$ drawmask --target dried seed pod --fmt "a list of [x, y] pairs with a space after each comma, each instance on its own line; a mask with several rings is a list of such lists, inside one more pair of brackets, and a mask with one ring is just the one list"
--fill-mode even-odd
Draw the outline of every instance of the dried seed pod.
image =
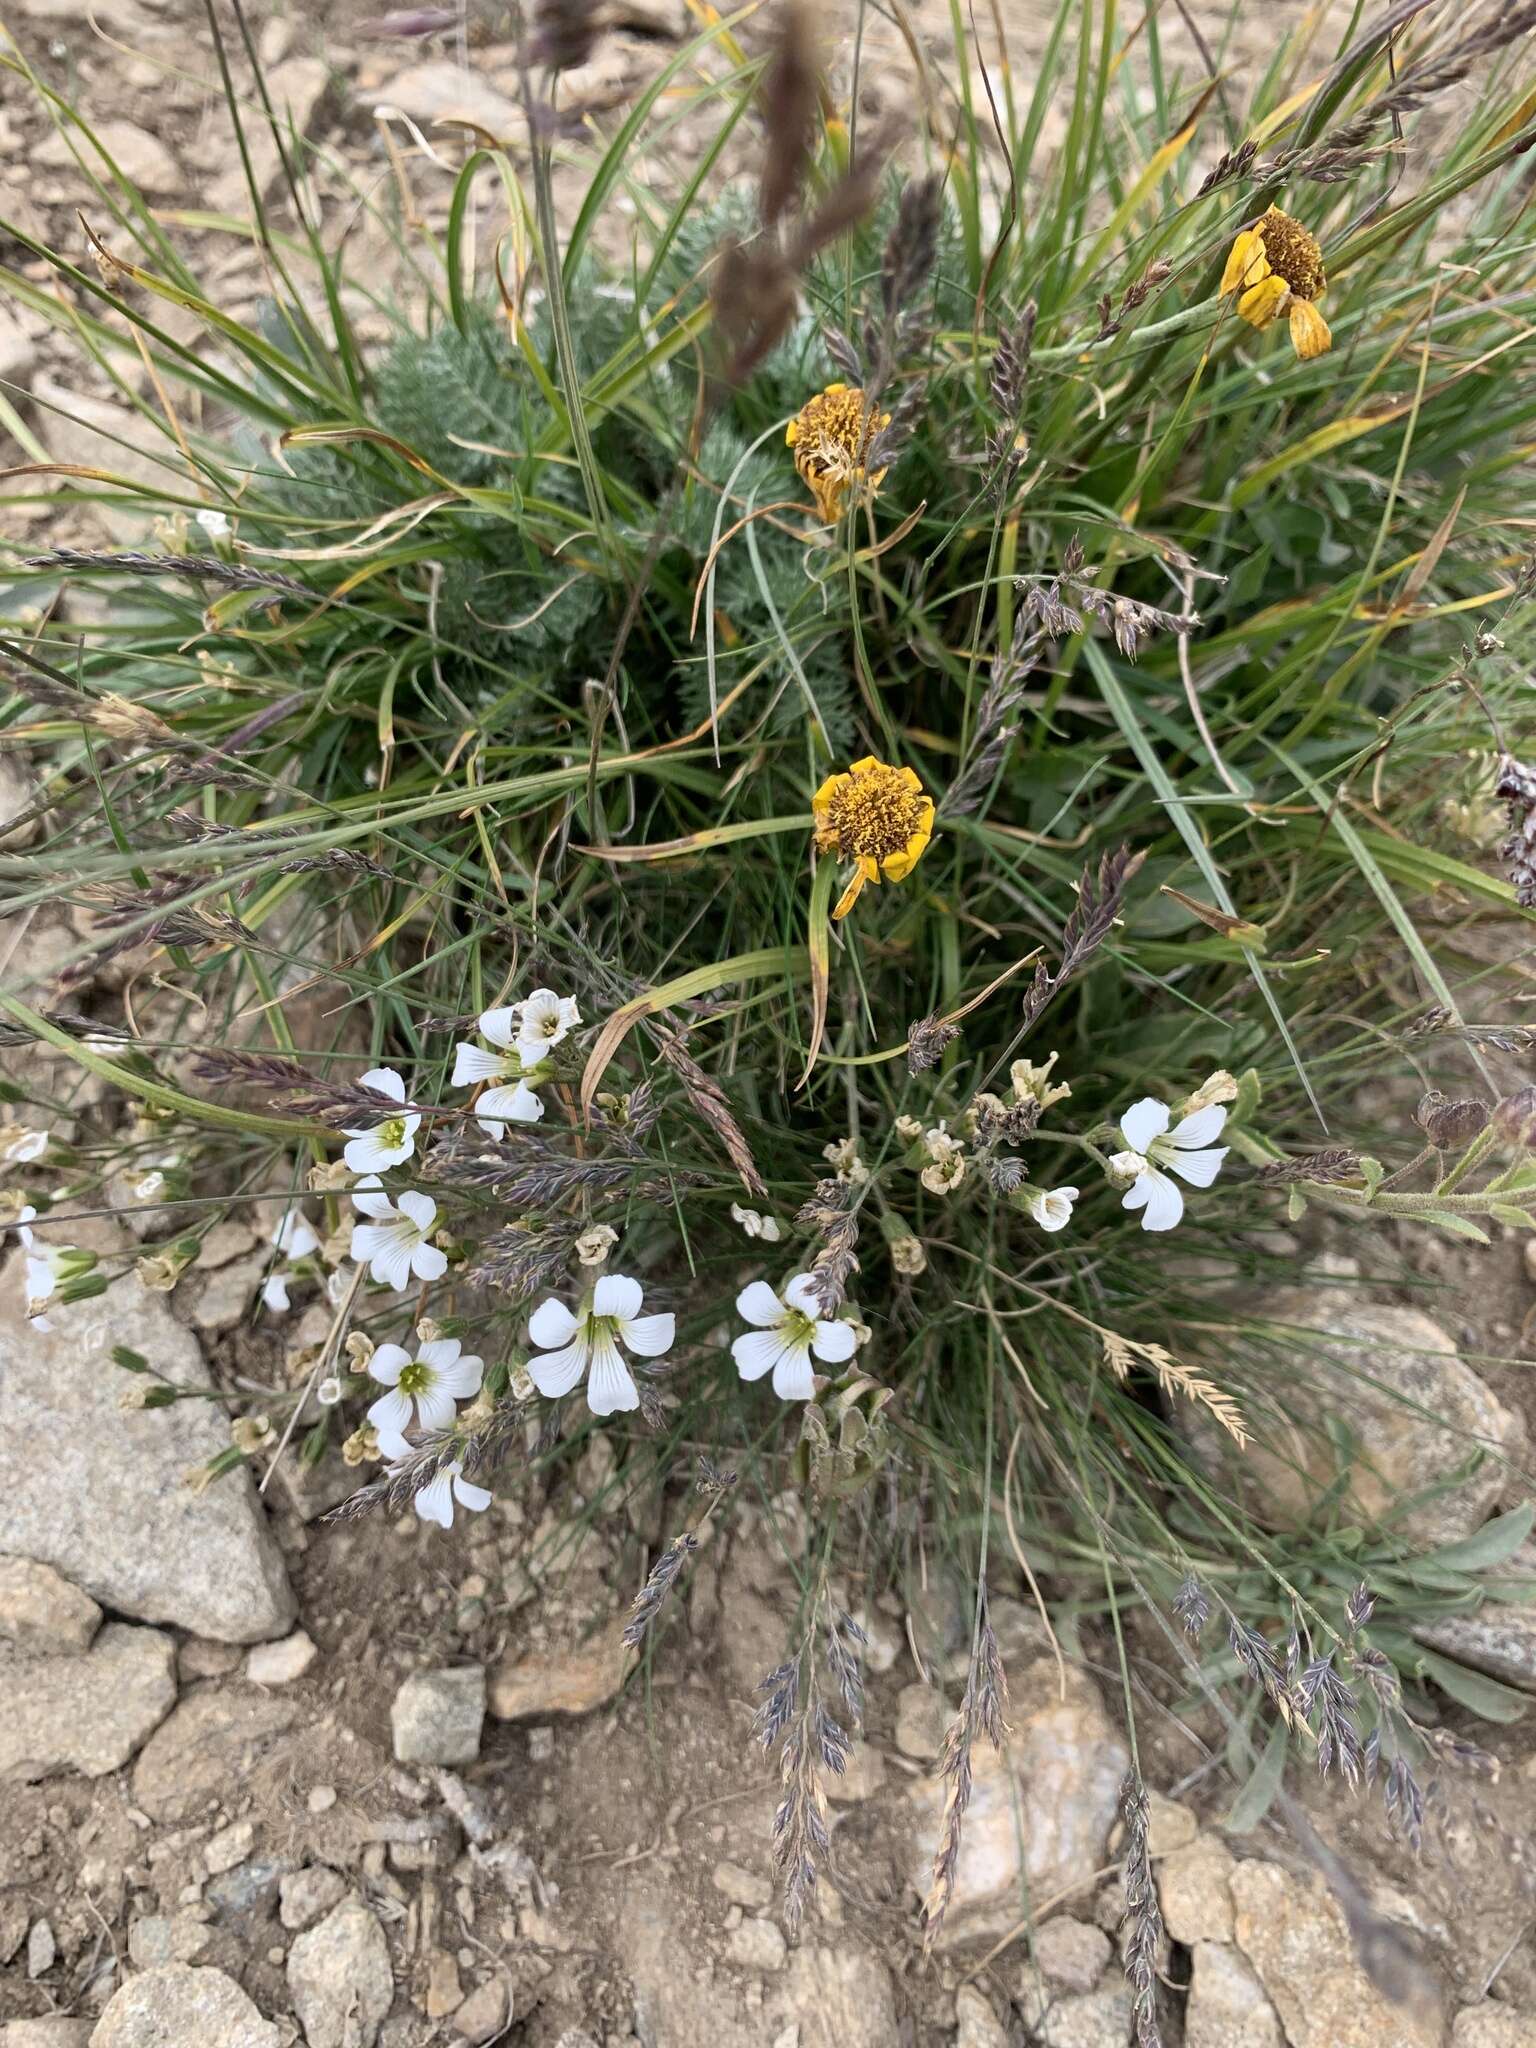
[[1489, 1112], [1485, 1104], [1474, 1099], [1451, 1099], [1436, 1090], [1430, 1090], [1421, 1099], [1415, 1112], [1415, 1120], [1433, 1146], [1439, 1151], [1458, 1151], [1464, 1149], [1485, 1127], [1489, 1120]]

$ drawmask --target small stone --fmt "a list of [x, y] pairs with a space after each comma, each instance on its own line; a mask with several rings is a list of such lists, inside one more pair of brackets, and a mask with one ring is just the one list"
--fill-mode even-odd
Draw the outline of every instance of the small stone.
[[210, 1928], [204, 1923], [186, 1916], [145, 1915], [130, 1924], [128, 1932], [129, 1959], [137, 1969], [145, 1970], [171, 1963], [189, 1963], [198, 1955], [212, 1937]]
[[268, 1694], [228, 1689], [198, 1692], [183, 1700], [145, 1745], [134, 1766], [133, 1785], [134, 1802], [154, 1820], [178, 1824], [198, 1817], [218, 1804], [232, 1785], [242, 1783], [292, 1725], [298, 1712], [292, 1701]]
[[89, 1648], [103, 1617], [99, 1605], [49, 1566], [22, 1557], [0, 1556], [0, 1640], [12, 1642], [19, 1651], [31, 1656], [82, 1654]]
[[[180, 195], [185, 189], [185, 176], [169, 151], [153, 135], [125, 120], [109, 119], [93, 123], [93, 134], [129, 182], [147, 194], [158, 196]], [[31, 161], [53, 168], [68, 168], [75, 163], [75, 153], [64, 133], [58, 131], [31, 150]], [[88, 165], [97, 167], [97, 152], [76, 138], [76, 146]]]
[[387, 1941], [376, 1917], [360, 1899], [351, 1896], [331, 1911], [324, 1920], [299, 1935], [289, 1951], [286, 1973], [289, 1990], [309, 2048], [374, 2048], [379, 2029], [393, 2002], [393, 1980]]
[[498, 1976], [487, 1980], [470, 1993], [452, 2016], [451, 2024], [455, 2033], [475, 2048], [488, 2042], [505, 2027], [509, 2004], [506, 1982]]
[[1204, 1835], [1162, 1859], [1153, 1869], [1164, 1922], [1171, 1937], [1182, 1944], [1232, 1942], [1234, 1933], [1231, 1876], [1236, 1864], [1229, 1851], [1214, 1835]]
[[738, 1966], [765, 1972], [773, 1972], [783, 1968], [787, 1952], [783, 1934], [771, 1920], [749, 1918], [733, 1929], [727, 1937], [726, 1948], [727, 1959]]
[[336, 1805], [338, 1796], [335, 1788], [331, 1785], [321, 1784], [312, 1788], [307, 1796], [306, 1804], [309, 1812], [314, 1815], [319, 1815], [329, 1811]]
[[249, 1821], [240, 1821], [224, 1828], [213, 1835], [204, 1847], [205, 1865], [211, 1875], [218, 1875], [232, 1870], [249, 1856], [254, 1842], [254, 1824]]
[[828, 1798], [834, 1805], [849, 1805], [859, 1803], [876, 1795], [884, 1785], [886, 1773], [886, 1756], [881, 1749], [864, 1740], [855, 1740], [851, 1746], [842, 1774], [827, 1774], [826, 1789]]
[[1456, 2015], [1452, 2030], [1452, 2048], [1536, 2048], [1536, 2018], [1516, 2011], [1508, 2005], [1489, 1999], [1476, 2006], [1465, 2008]]
[[198, 1252], [197, 1265], [200, 1270], [212, 1271], [229, 1263], [249, 1251], [257, 1243], [256, 1234], [247, 1223], [231, 1220], [227, 1220], [216, 1225], [202, 1240]]
[[464, 1994], [455, 1957], [447, 1952], [435, 1949], [428, 1960], [428, 1974], [424, 2000], [424, 2010], [429, 2018], [435, 2019], [449, 2016], [463, 2003]]
[[1414, 1639], [1496, 1679], [1527, 1691], [1536, 1691], [1536, 1612], [1522, 1605], [1487, 1600], [1472, 1613], [1450, 1615], [1411, 1627]]
[[122, 1767], [169, 1713], [176, 1699], [174, 1639], [161, 1631], [112, 1622], [102, 1626], [85, 1655], [0, 1660], [0, 1777], [31, 1782], [65, 1769], [96, 1778]]
[[317, 1646], [305, 1630], [299, 1629], [281, 1640], [253, 1646], [246, 1656], [246, 1677], [251, 1683], [264, 1686], [279, 1686], [293, 1683], [307, 1672], [318, 1655]]
[[478, 1758], [486, 1705], [486, 1673], [481, 1665], [415, 1672], [396, 1692], [391, 1712], [394, 1756], [398, 1762], [451, 1766], [472, 1763]]
[[282, 1927], [291, 1932], [300, 1932], [314, 1925], [339, 1903], [347, 1891], [346, 1881], [339, 1873], [323, 1866], [310, 1866], [283, 1876], [279, 1882], [279, 1917]]
[[988, 2000], [974, 1985], [964, 1984], [956, 1993], [957, 2030], [954, 2048], [1009, 2048], [1008, 2033]]
[[[269, 99], [287, 149], [293, 150], [290, 134], [305, 139], [315, 125], [330, 88], [330, 72], [321, 59], [291, 55], [269, 71], [264, 79], [264, 96]], [[282, 173], [283, 159], [269, 130], [261, 125], [248, 135], [251, 178], [259, 194], [266, 196]], [[211, 187], [206, 201], [216, 212], [247, 212], [251, 202], [244, 166], [236, 161]]]
[[205, 1334], [215, 1335], [234, 1328], [249, 1317], [262, 1278], [267, 1269], [268, 1260], [266, 1252], [258, 1252], [206, 1274], [194, 1298], [191, 1315], [194, 1326]]
[[1237, 1947], [1202, 1939], [1192, 1945], [1190, 1985], [1185, 2015], [1185, 2048], [1285, 2048], [1285, 2037], [1278, 2016], [1250, 1964]]
[[1133, 2017], [1133, 1998], [1129, 1986], [1122, 1981], [1109, 1983], [1087, 1994], [1065, 1994], [1046, 1984], [1040, 1974], [1027, 1965], [1020, 1980], [1019, 2003], [1027, 2026], [1034, 2030], [1030, 2038], [1042, 2048], [1112, 2048], [1118, 2048], [1129, 2039]]
[[0, 2025], [0, 2048], [88, 2048], [94, 2023], [90, 2018], [49, 2017], [12, 2021], [7, 2025]]
[[898, 1697], [894, 1740], [900, 1753], [910, 1758], [927, 1761], [938, 1757], [942, 1749], [945, 1731], [949, 1718], [943, 1699], [934, 1689], [919, 1682], [914, 1682], [903, 1687]]
[[1071, 1992], [1087, 1993], [1097, 1986], [1112, 1953], [1112, 1945], [1102, 1930], [1088, 1923], [1064, 1915], [1051, 1919], [1036, 1931], [1034, 1939], [1034, 1961], [1047, 1980]]
[[178, 1657], [178, 1673], [183, 1683], [225, 1676], [240, 1666], [242, 1654], [237, 1645], [193, 1637], [181, 1644]]
[[488, 1709], [495, 1718], [508, 1721], [539, 1720], [553, 1714], [580, 1716], [595, 1710], [618, 1692], [632, 1655], [615, 1636], [563, 1651], [536, 1651], [498, 1665], [490, 1675]]
[[555, 1733], [553, 1727], [540, 1726], [528, 1729], [527, 1739], [528, 1755], [531, 1764], [545, 1764], [553, 1758], [555, 1746]]
[[412, 65], [384, 83], [375, 97], [380, 103], [396, 107], [420, 125], [458, 117], [501, 139], [527, 133], [523, 109], [513, 100], [476, 75], [445, 59]]
[[1148, 1790], [1147, 1852], [1154, 1861], [1186, 1846], [1194, 1840], [1198, 1832], [1198, 1822], [1191, 1809], [1155, 1791]]
[[713, 1885], [727, 1900], [749, 1911], [762, 1911], [773, 1902], [773, 1886], [769, 1879], [732, 1862], [726, 1861], [716, 1865], [710, 1874]]
[[53, 1967], [57, 1953], [57, 1944], [50, 1922], [45, 1918], [38, 1918], [29, 1931], [26, 1948], [26, 1972], [29, 1980], [35, 1981]]
[[173, 1963], [145, 1971], [127, 1981], [110, 2000], [90, 2037], [90, 2048], [171, 2048], [171, 2044], [196, 2044], [196, 2048], [282, 2048], [278, 2026], [266, 2020], [238, 1984], [220, 1969]]
[[888, 1966], [872, 1951], [849, 1939], [839, 1939], [836, 1947], [821, 1947], [804, 1942], [796, 1948], [776, 1988], [769, 2023], [775, 2032], [787, 2019], [799, 2022], [801, 2048], [889, 2048], [899, 2037], [892, 1977]]

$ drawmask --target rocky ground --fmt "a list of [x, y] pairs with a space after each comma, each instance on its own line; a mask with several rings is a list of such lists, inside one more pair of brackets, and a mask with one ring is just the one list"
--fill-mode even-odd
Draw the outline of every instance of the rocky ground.
[[[980, 1754], [958, 1897], [938, 1956], [923, 1960], [915, 1919], [941, 1806], [933, 1762], [962, 1678], [970, 1606], [938, 1569], [905, 1599], [846, 1585], [870, 1632], [869, 1725], [833, 1807], [836, 1870], [792, 1943], [776, 1910], [767, 1850], [776, 1786], [748, 1737], [756, 1684], [784, 1652], [792, 1621], [782, 1547], [799, 1526], [792, 1499], [737, 1513], [704, 1548], [652, 1659], [628, 1669], [616, 1622], [670, 1528], [668, 1502], [629, 1493], [620, 1444], [597, 1432], [584, 1447], [575, 1495], [516, 1494], [444, 1535], [405, 1518], [323, 1522], [354, 1478], [338, 1461], [294, 1483], [281, 1463], [264, 1498], [242, 1472], [195, 1493], [184, 1477], [228, 1440], [217, 1402], [126, 1412], [112, 1348], [128, 1345], [180, 1382], [259, 1396], [325, 1328], [326, 1310], [301, 1296], [281, 1327], [259, 1312], [267, 1221], [234, 1205], [174, 1294], [148, 1292], [131, 1273], [38, 1336], [23, 1320], [15, 1255], [0, 1281], [0, 2035], [2, 2047], [409, 2048], [504, 2040], [525, 2048], [1127, 2048], [1117, 1792], [1126, 1759], [1115, 1674], [1096, 1666], [1094, 1637], [1061, 1675], [1012, 1566], [994, 1566], [994, 1608], [1013, 1687], [1007, 1758]], [[1158, 1896], [1171, 2048], [1536, 2048], [1536, 1773], [1524, 1728], [1475, 1731], [1501, 1762], [1499, 1781], [1447, 1776], [1418, 1863], [1388, 1834], [1375, 1802], [1312, 1788], [1310, 1821], [1362, 1887], [1330, 1886], [1301, 1835], [1278, 1820], [1228, 1836], [1221, 1728], [1183, 1701], [1152, 1633], [1132, 1640]], [[355, 197], [439, 223], [465, 130], [431, 128], [435, 165], [407, 129], [462, 114], [496, 135], [521, 130], [507, 46], [372, 41], [358, 11], [341, 5], [253, 19], [273, 98], [312, 145], [313, 198], [324, 225], [356, 228], [359, 274], [383, 286], [394, 245]], [[262, 287], [250, 242], [192, 217], [243, 206], [203, 17], [182, 0], [21, 0], [11, 19], [30, 62], [86, 108], [200, 271], [237, 307]], [[1433, 1319], [1386, 1287], [1335, 1291], [1357, 1278], [1323, 1252], [1291, 1314], [1357, 1333], [1371, 1372], [1412, 1396], [1373, 1415], [1368, 1450], [1393, 1485], [1448, 1463], [1437, 1419], [1453, 1415], [1519, 1464], [1534, 1409], [1519, 1365], [1536, 1292], [1512, 1243], [1474, 1270], [1441, 1257]], [[144, 460], [135, 417], [39, 314], [0, 311], [0, 390], [57, 460]], [[11, 74], [0, 74], [1, 212], [38, 241], [79, 250], [75, 208], [101, 213], [70, 152]], [[685, 31], [683, 0], [621, 0], [587, 85], [622, 100]], [[1457, 1652], [1536, 1692], [1536, 1633], [1520, 1608], [1491, 1610]], [[1510, 1497], [1501, 1463], [1449, 1483], [1425, 1540], [1455, 1540]], [[7, 520], [50, 541], [132, 537], [109, 512], [59, 514], [44, 496], [8, 506]], [[85, 1138], [119, 1112], [63, 1069], [46, 1069], [58, 1116]], [[899, 104], [902, 39], [870, 15], [868, 104]], [[29, 927], [17, 965], [41, 984], [72, 940], [64, 919]], [[1395, 1960], [1406, 2003], [1390, 2003], [1358, 1959], [1364, 1913]], [[90, 1241], [121, 1253], [150, 1227], [127, 1192]], [[1268, 53], [1274, 9], [1244, 22], [1232, 62]], [[1047, 10], [1021, 10], [1015, 61], [1043, 34]], [[946, 52], [942, 8], [917, 16], [933, 55]], [[35, 283], [47, 273], [17, 244], [0, 253]]]

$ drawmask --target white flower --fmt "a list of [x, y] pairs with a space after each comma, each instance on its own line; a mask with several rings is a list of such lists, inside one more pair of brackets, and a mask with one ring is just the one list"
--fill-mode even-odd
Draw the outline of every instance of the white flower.
[[598, 1278], [589, 1301], [577, 1315], [554, 1296], [541, 1303], [529, 1320], [529, 1338], [543, 1353], [528, 1360], [528, 1371], [539, 1392], [552, 1399], [570, 1392], [588, 1371], [587, 1402], [597, 1416], [639, 1407], [638, 1390], [619, 1347], [621, 1343], [638, 1357], [651, 1358], [665, 1355], [675, 1340], [675, 1317], [669, 1313], [641, 1317], [643, 1294], [639, 1281], [614, 1273]]
[[487, 1080], [497, 1084], [486, 1089], [474, 1106], [481, 1129], [494, 1140], [504, 1137], [507, 1122], [534, 1123], [543, 1118], [544, 1106], [531, 1083], [543, 1080], [542, 1053], [526, 1053], [516, 1037], [522, 1004], [483, 1012], [477, 1028], [493, 1049], [465, 1042], [458, 1043], [452, 1078], [453, 1086], [470, 1086]]
[[9, 1124], [0, 1128], [0, 1164], [12, 1165], [32, 1163], [43, 1155], [49, 1142], [48, 1130], [30, 1129], [19, 1125]]
[[1028, 1213], [1042, 1230], [1053, 1233], [1062, 1229], [1070, 1222], [1074, 1205], [1081, 1191], [1074, 1185], [1051, 1190], [1034, 1192], [1028, 1203]]
[[195, 515], [196, 524], [212, 539], [217, 540], [226, 537], [230, 531], [230, 521], [224, 513], [214, 508], [204, 508]]
[[446, 1255], [427, 1241], [437, 1216], [436, 1201], [422, 1192], [406, 1191], [399, 1196], [398, 1206], [383, 1192], [353, 1192], [353, 1205], [373, 1221], [353, 1225], [349, 1254], [356, 1264], [367, 1264], [375, 1281], [400, 1291], [406, 1288], [413, 1276], [425, 1282], [441, 1278], [447, 1267]]
[[783, 1232], [778, 1220], [732, 1202], [730, 1210], [731, 1218], [741, 1227], [748, 1238], [773, 1243], [779, 1242]]
[[271, 1234], [271, 1244], [291, 1262], [301, 1261], [319, 1248], [320, 1239], [300, 1208], [290, 1208], [282, 1214]]
[[822, 1156], [833, 1166], [838, 1180], [853, 1185], [858, 1185], [868, 1181], [869, 1173], [859, 1154], [856, 1140], [851, 1136], [824, 1145]]
[[157, 1199], [165, 1187], [165, 1174], [158, 1169], [153, 1169], [128, 1177], [127, 1190], [134, 1199], [142, 1203], [150, 1203]]
[[584, 1266], [596, 1266], [604, 1263], [618, 1240], [618, 1233], [611, 1225], [596, 1223], [575, 1239], [574, 1249], [578, 1262]]
[[[525, 1066], [536, 1064], [566, 1038], [572, 1029], [582, 1021], [575, 998], [560, 996], [550, 989], [536, 989], [520, 1005], [512, 1006], [519, 1016], [516, 1048]], [[486, 1028], [483, 1017], [480, 1028]]]
[[291, 1306], [288, 1284], [292, 1272], [286, 1267], [278, 1267], [269, 1274], [262, 1287], [261, 1296], [264, 1305], [270, 1313], [279, 1314], [287, 1313]]
[[316, 1389], [315, 1398], [320, 1407], [330, 1407], [338, 1405], [343, 1397], [343, 1382], [339, 1376], [332, 1374], [322, 1379]]
[[439, 1469], [435, 1477], [415, 1493], [414, 1505], [417, 1516], [447, 1529], [454, 1523], [454, 1501], [471, 1511], [480, 1512], [489, 1507], [492, 1497], [489, 1491], [463, 1478], [461, 1462], [456, 1460]]
[[[367, 1129], [345, 1128], [351, 1142], [344, 1148], [343, 1156], [347, 1167], [357, 1174], [373, 1174], [397, 1165], [413, 1155], [415, 1148], [415, 1134], [421, 1120], [419, 1115], [403, 1113]], [[403, 1078], [393, 1069], [379, 1067], [361, 1076], [362, 1084], [402, 1104], [407, 1100]]]
[[968, 1167], [960, 1142], [948, 1132], [943, 1122], [925, 1134], [924, 1143], [929, 1163], [923, 1167], [920, 1176], [923, 1185], [935, 1194], [946, 1194], [960, 1185]]
[[812, 1356], [826, 1364], [842, 1364], [852, 1357], [858, 1345], [852, 1325], [822, 1318], [809, 1273], [792, 1275], [778, 1295], [766, 1281], [753, 1281], [737, 1296], [736, 1311], [754, 1328], [736, 1339], [731, 1348], [741, 1379], [753, 1382], [772, 1371], [774, 1392], [783, 1400], [810, 1400], [814, 1394]]
[[1072, 1092], [1069, 1083], [1051, 1083], [1050, 1076], [1060, 1054], [1054, 1051], [1038, 1066], [1026, 1059], [1014, 1062], [1010, 1070], [1010, 1078], [1016, 1101], [1021, 1104], [1029, 1100], [1037, 1101], [1043, 1113], [1057, 1102], [1069, 1098]]
[[1170, 1130], [1172, 1112], [1168, 1105], [1148, 1096], [1135, 1102], [1120, 1119], [1119, 1130], [1128, 1150], [1141, 1159], [1140, 1171], [1123, 1196], [1122, 1208], [1143, 1210], [1142, 1228], [1151, 1232], [1174, 1229], [1183, 1215], [1184, 1199], [1177, 1185], [1162, 1168], [1170, 1168], [1193, 1187], [1211, 1186], [1229, 1149], [1209, 1145], [1225, 1126], [1227, 1108], [1213, 1103], [1185, 1116]]
[[366, 1416], [377, 1432], [381, 1456], [393, 1460], [405, 1457], [411, 1449], [403, 1433], [414, 1419], [426, 1431], [450, 1428], [456, 1416], [456, 1400], [473, 1397], [480, 1389], [484, 1365], [480, 1357], [461, 1355], [461, 1344], [454, 1338], [421, 1344], [415, 1359], [399, 1344], [380, 1345], [368, 1363], [368, 1374], [390, 1390], [369, 1406]]

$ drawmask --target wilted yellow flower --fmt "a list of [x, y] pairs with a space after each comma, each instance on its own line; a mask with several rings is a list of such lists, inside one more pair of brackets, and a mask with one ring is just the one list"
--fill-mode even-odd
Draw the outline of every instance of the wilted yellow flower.
[[815, 498], [820, 518], [829, 525], [838, 521], [849, 493], [856, 488], [875, 491], [887, 473], [884, 467], [867, 472], [865, 460], [870, 442], [891, 421], [889, 412], [870, 416], [862, 390], [835, 381], [807, 402], [786, 430], [786, 444], [794, 450], [795, 468]]
[[897, 1273], [904, 1276], [916, 1276], [924, 1272], [927, 1265], [926, 1251], [920, 1240], [914, 1234], [892, 1239], [890, 1249], [891, 1265]]
[[1237, 1080], [1226, 1070], [1217, 1070], [1179, 1105], [1179, 1117], [1191, 1115], [1206, 1107], [1230, 1103], [1237, 1099], [1239, 1091]]
[[578, 1263], [584, 1266], [603, 1265], [618, 1240], [618, 1232], [611, 1226], [604, 1223], [592, 1226], [575, 1239], [574, 1248]]
[[1257, 329], [1265, 328], [1283, 313], [1288, 313], [1291, 339], [1298, 358], [1314, 359], [1332, 347], [1332, 334], [1318, 306], [1327, 282], [1319, 242], [1299, 221], [1271, 206], [1253, 227], [1239, 232], [1229, 254], [1220, 285], [1222, 294], [1237, 292], [1237, 313]]
[[834, 920], [846, 916], [866, 882], [900, 881], [910, 873], [931, 839], [936, 808], [911, 768], [895, 768], [869, 756], [851, 764], [849, 771], [828, 777], [812, 798], [817, 850], [857, 862], [857, 870], [832, 913]]
[[1037, 1101], [1043, 1113], [1059, 1101], [1069, 1098], [1072, 1092], [1070, 1084], [1054, 1082], [1049, 1078], [1060, 1054], [1053, 1050], [1046, 1060], [1038, 1065], [1026, 1059], [1015, 1061], [1009, 1072], [1016, 1102], [1022, 1104], [1030, 1100]]
[[372, 1425], [364, 1424], [351, 1434], [342, 1445], [343, 1460], [350, 1468], [379, 1457], [377, 1433]]

